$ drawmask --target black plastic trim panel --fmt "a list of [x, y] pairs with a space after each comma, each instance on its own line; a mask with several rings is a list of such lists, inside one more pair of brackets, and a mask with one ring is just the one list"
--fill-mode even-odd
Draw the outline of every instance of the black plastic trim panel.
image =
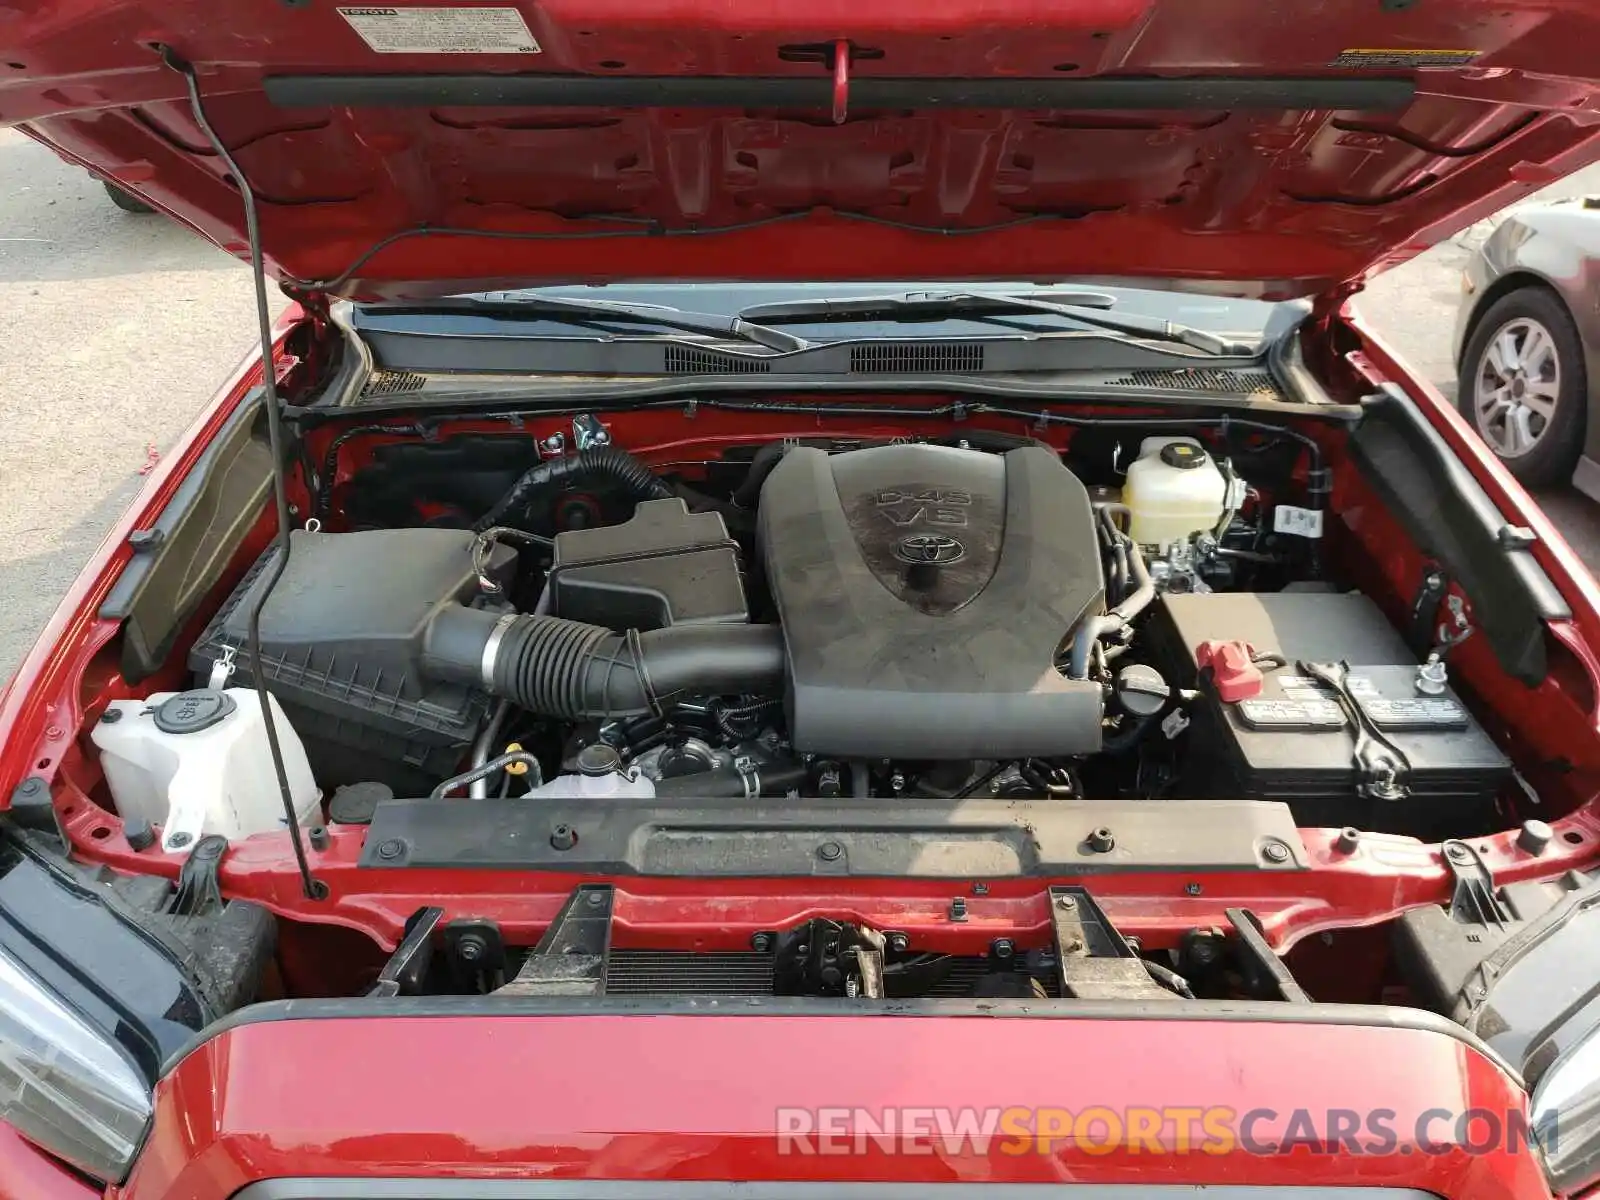
[[77, 869], [37, 849], [24, 835], [0, 831], [0, 947], [124, 1050], [147, 1078], [157, 1079], [163, 1061], [186, 1047], [217, 1013], [185, 966], [185, 948], [168, 940], [149, 915], [132, 910], [114, 891], [79, 875]]
[[1440, 562], [1473, 604], [1472, 615], [1503, 669], [1527, 686], [1538, 686], [1547, 672], [1543, 622], [1568, 618], [1572, 611], [1528, 547], [1502, 541], [1501, 532], [1509, 522], [1414, 402], [1397, 386], [1390, 383], [1364, 403], [1365, 416], [1350, 437], [1350, 454], [1360, 471], [1424, 554]]
[[265, 508], [272, 484], [271, 454], [256, 425], [263, 414], [260, 388], [252, 390], [224, 425], [149, 529], [136, 534], [139, 549], [113, 584], [99, 610], [101, 618], [124, 621], [121, 670], [132, 683], [151, 675], [167, 657], [184, 623], [221, 576], [246, 534]]
[[[483, 74], [297, 75], [268, 76], [262, 83], [269, 99], [279, 106], [406, 106], [814, 108], [832, 108], [832, 76], [820, 72], [813, 76], [749, 77], [628, 77], [546, 74], [495, 75]], [[1417, 89], [1410, 78], [1193, 76], [1180, 78], [890, 78], [865, 76], [850, 80], [849, 99], [852, 107], [901, 109], [937, 107], [977, 108], [1199, 110], [1258, 108], [1304, 110], [1399, 110], [1410, 106]]]
[[[1287, 806], [1260, 801], [1190, 800], [1179, 805], [1129, 801], [900, 800], [880, 804], [799, 798], [766, 803], [724, 798], [665, 803], [631, 800], [540, 801], [537, 805], [515, 799], [390, 800], [379, 804], [364, 844], [361, 866], [377, 869], [416, 867], [539, 869], [602, 875], [989, 878], [1149, 871], [1304, 870], [1309, 862]], [[1110, 830], [1113, 849], [1099, 853], [1088, 845], [1091, 831]], [[1268, 861], [1262, 852], [1269, 843], [1280, 843], [1289, 853], [1282, 864]], [[825, 859], [818, 851], [827, 842], [837, 848]]]
[[[440, 308], [423, 330], [391, 313], [385, 322], [365, 321], [359, 331], [383, 369], [391, 372], [499, 374], [517, 373], [615, 375], [680, 378], [683, 353], [708, 354], [705, 346], [669, 335], [615, 335], [585, 339], [559, 334], [559, 324], [534, 318], [470, 317]], [[918, 349], [928, 356], [950, 355], [982, 358], [981, 370], [970, 365], [960, 373], [971, 376], [1070, 369], [1086, 347], [1092, 348], [1095, 367], [1114, 374], [1139, 369], [1171, 369], [1175, 366], [1259, 371], [1257, 357], [1247, 354], [1216, 358], [1178, 348], [1166, 349], [1120, 339], [1118, 335], [1065, 328], [1043, 336], [929, 339]], [[865, 359], [907, 347], [904, 338], [856, 338], [783, 353], [716, 349], [721, 374], [776, 376], [893, 377], [926, 373], [926, 368], [908, 358], [899, 370], [861, 371]], [[948, 366], [933, 373], [949, 375]]]

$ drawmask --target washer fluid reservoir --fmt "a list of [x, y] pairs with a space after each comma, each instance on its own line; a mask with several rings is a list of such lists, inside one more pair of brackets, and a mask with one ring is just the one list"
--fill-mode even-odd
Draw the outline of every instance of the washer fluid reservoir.
[[[124, 821], [140, 817], [162, 828], [161, 849], [181, 853], [209, 834], [234, 840], [285, 828], [285, 816], [269, 749], [259, 695], [251, 688], [205, 689], [154, 694], [147, 699], [113, 701], [91, 731], [116, 809]], [[300, 740], [276, 700], [268, 697], [297, 817], [303, 827], [321, 823], [320, 796]]]

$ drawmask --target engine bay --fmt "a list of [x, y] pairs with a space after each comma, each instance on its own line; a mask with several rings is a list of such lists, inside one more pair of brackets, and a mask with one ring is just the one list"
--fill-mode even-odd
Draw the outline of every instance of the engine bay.
[[[1288, 802], [1298, 822], [1434, 837], [1488, 833], [1511, 768], [1451, 688], [1446, 630], [1434, 649], [1414, 652], [1370, 600], [1317, 578], [1313, 539], [1294, 532], [1321, 512], [1276, 502], [1191, 436], [1140, 439], [1123, 485], [1085, 482], [1053, 447], [1029, 440], [770, 443], [704, 472], [738, 479], [724, 493], [658, 474], [612, 443], [530, 465], [468, 529], [440, 517], [408, 527], [294, 530], [286, 568], [260, 615], [260, 667], [250, 653], [246, 616], [279, 551], [265, 552], [188, 653], [196, 686], [241, 688], [263, 670], [339, 820], [341, 788], [413, 798], [454, 794], [570, 797], [615, 788], [646, 796], [1128, 798], [1251, 796]], [[344, 485], [352, 510], [361, 510], [364, 475]], [[418, 517], [441, 498], [412, 493]], [[498, 760], [521, 753], [519, 775]]]
[[[1529, 654], [1437, 559], [1420, 552], [1378, 474], [1358, 469], [1371, 417], [1347, 408], [1318, 421], [1085, 410], [978, 416], [840, 404], [464, 416], [422, 422], [329, 420], [304, 431], [294, 482], [300, 519], [283, 543], [249, 538], [164, 662], [140, 673], [114, 638], [84, 677], [85, 725], [53, 796], [57, 823], [83, 858], [149, 882], [132, 893], [163, 929], [251, 911], [249, 955], [204, 940], [232, 996], [621, 994], [1316, 999], [1374, 1002], [1397, 996], [1449, 1011], [1490, 928], [1509, 936], [1572, 890], [1541, 883], [1555, 856], [1584, 853], [1584, 825], [1551, 829], [1585, 778], [1530, 752], [1561, 720], [1524, 730], [1486, 699]], [[1548, 641], [1540, 687], [1571, 693], [1571, 660]], [[1522, 879], [1521, 907], [1461, 901]], [[289, 770], [282, 790], [270, 770], [269, 728]], [[274, 964], [246, 987], [227, 963]]]

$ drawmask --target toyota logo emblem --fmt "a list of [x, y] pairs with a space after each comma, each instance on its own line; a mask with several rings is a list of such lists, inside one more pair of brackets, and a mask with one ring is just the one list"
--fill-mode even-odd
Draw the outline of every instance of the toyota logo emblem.
[[964, 557], [965, 549], [962, 543], [953, 537], [940, 534], [919, 534], [902, 538], [895, 547], [895, 556], [902, 562], [913, 565], [944, 565], [958, 562]]

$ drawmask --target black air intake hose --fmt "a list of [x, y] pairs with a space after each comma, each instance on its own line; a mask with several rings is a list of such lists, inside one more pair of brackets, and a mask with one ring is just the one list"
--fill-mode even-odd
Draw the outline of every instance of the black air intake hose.
[[672, 498], [674, 494], [649, 468], [620, 447], [605, 446], [582, 451], [575, 454], [541, 463], [524, 472], [502, 498], [475, 523], [474, 532], [481, 532], [499, 524], [506, 514], [521, 511], [539, 491], [571, 481], [580, 481], [624, 487], [637, 501]]
[[669, 627], [644, 633], [616, 633], [604, 627], [543, 615], [505, 615], [451, 605], [432, 618], [424, 639], [424, 670], [435, 678], [481, 687], [534, 713], [575, 719], [606, 719], [658, 712], [662, 698], [684, 691], [726, 694], [775, 692], [784, 674], [784, 642], [779, 626], [730, 624]]

